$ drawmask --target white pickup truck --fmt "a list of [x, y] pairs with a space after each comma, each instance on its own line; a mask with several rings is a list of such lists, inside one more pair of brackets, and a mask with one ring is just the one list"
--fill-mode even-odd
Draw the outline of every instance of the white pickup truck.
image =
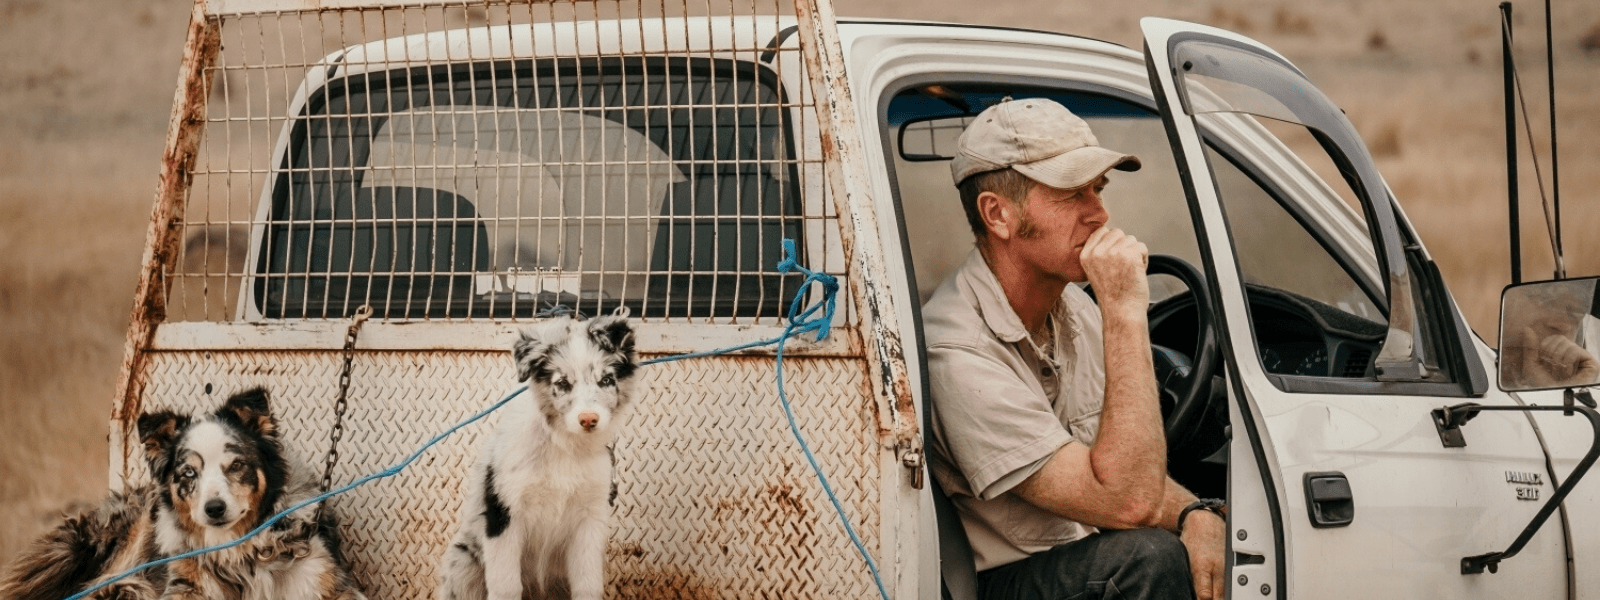
[[[965, 122], [1002, 98], [1052, 98], [1088, 120], [1104, 146], [1139, 155], [1143, 170], [1115, 176], [1107, 195], [1113, 221], [1152, 249], [1151, 338], [1157, 349], [1173, 476], [1203, 497], [1227, 498], [1231, 598], [1600, 598], [1600, 487], [1560, 488], [1594, 460], [1595, 414], [1552, 391], [1508, 393], [1498, 385], [1497, 352], [1467, 328], [1436, 267], [1348, 121], [1285, 57], [1234, 32], [1146, 18], [1144, 52], [1072, 35], [952, 24], [834, 19], [826, 2], [779, 8], [603, 3], [452, 2], [434, 11], [407, 1], [198, 0], [112, 424], [113, 485], [145, 478], [132, 426], [141, 410], [206, 407], [240, 386], [272, 388], [291, 454], [321, 467], [335, 420], [343, 430], [335, 483], [393, 464], [440, 430], [498, 399], [513, 382], [508, 352], [514, 331], [558, 304], [590, 315], [631, 308], [646, 358], [728, 347], [779, 335], [794, 295], [816, 302], [822, 293], [777, 270], [784, 238], [796, 240], [798, 263], [841, 277], [841, 311], [827, 340], [795, 339], [784, 352], [785, 383], [799, 424], [841, 503], [838, 515], [790, 434], [774, 386], [771, 348], [645, 368], [642, 397], [616, 445], [616, 527], [608, 552], [609, 597], [866, 597], [965, 598], [972, 578], [958, 522], [923, 470], [925, 382], [919, 306], [972, 247], [946, 160]], [[390, 482], [373, 483], [337, 500], [354, 569], [371, 597], [429, 598], [480, 431], [467, 428]], [[1552, 287], [1524, 286], [1531, 301], [1512, 317], [1533, 319]], [[851, 522], [878, 568], [870, 571], [839, 523]], [[1556, 389], [1597, 382], [1540, 380], [1519, 387]], [[374, 311], [364, 325], [350, 319], [363, 305]]]

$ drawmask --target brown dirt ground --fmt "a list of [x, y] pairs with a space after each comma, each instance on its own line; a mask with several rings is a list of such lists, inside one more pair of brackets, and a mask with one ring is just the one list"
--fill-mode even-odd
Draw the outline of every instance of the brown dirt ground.
[[[7, 561], [73, 502], [97, 502], [107, 482], [106, 417], [123, 353], [126, 327], [190, 4], [182, 0], [0, 0], [0, 198], [0, 424], [0, 561]], [[1006, 0], [975, 5], [947, 0], [841, 0], [839, 14], [969, 22], [1070, 32], [1139, 47], [1138, 17], [1152, 15], [1210, 23], [1251, 35], [1291, 57], [1344, 108], [1379, 154], [1380, 166], [1442, 269], [1473, 328], [1493, 340], [1499, 289], [1508, 282], [1497, 4], [1489, 0], [1444, 3], [1427, 0], [1331, 0], [1314, 4], [1284, 0], [1130, 0], [1116, 3]], [[1565, 227], [1570, 275], [1600, 274], [1600, 202], [1600, 41], [1600, 2], [1555, 1]], [[1519, 51], [1539, 141], [1544, 139], [1542, 14], [1529, 2], [1518, 18]], [[1551, 263], [1529, 162], [1523, 162], [1526, 278], [1546, 278]]]

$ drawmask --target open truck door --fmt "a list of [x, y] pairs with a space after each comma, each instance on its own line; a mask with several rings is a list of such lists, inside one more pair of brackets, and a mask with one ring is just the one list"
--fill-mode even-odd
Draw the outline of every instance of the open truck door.
[[1498, 573], [1463, 574], [1463, 558], [1503, 549], [1522, 533], [1542, 506], [1544, 454], [1526, 415], [1509, 412], [1481, 412], [1455, 448], [1432, 416], [1437, 408], [1464, 403], [1514, 404], [1507, 396], [1489, 397], [1485, 361], [1415, 232], [1409, 228], [1349, 119], [1283, 56], [1248, 38], [1218, 29], [1149, 17], [1142, 22], [1152, 86], [1174, 148], [1188, 201], [1202, 222], [1200, 239], [1230, 399], [1229, 488], [1233, 597], [1542, 597], [1561, 597], [1564, 531], [1552, 525], [1533, 537], [1517, 558], [1498, 565]]

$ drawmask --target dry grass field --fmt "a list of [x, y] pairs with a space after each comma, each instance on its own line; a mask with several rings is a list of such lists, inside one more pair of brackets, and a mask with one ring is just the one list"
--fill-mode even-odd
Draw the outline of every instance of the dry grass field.
[[[106, 487], [106, 418], [124, 350], [124, 338], [189, 5], [185, 0], [0, 0], [0, 425], [0, 562], [6, 562], [72, 502], [95, 502]], [[1156, 15], [1220, 25], [1263, 40], [1293, 59], [1342, 106], [1369, 141], [1390, 184], [1438, 262], [1474, 328], [1493, 342], [1499, 290], [1508, 280], [1497, 2], [1486, 0], [1330, 0], [1316, 3], [1285, 0], [1132, 0], [1116, 3], [1045, 0], [1003, 0], [979, 4], [946, 0], [837, 0], [840, 14], [969, 22], [1070, 32], [1139, 47], [1138, 17]], [[1561, 167], [1569, 274], [1600, 275], [1600, 94], [1600, 4], [1589, 0], [1556, 0]], [[1519, 5], [1518, 48], [1538, 141], [1545, 138], [1542, 14], [1532, 2]], [[1538, 206], [1531, 163], [1523, 162], [1526, 278], [1549, 277], [1550, 253]], [[1550, 179], [1548, 155], [1541, 147], [1546, 180]]]

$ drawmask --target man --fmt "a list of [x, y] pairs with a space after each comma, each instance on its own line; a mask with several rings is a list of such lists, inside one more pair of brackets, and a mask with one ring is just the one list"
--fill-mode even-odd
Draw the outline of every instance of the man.
[[[1218, 502], [1201, 502], [1166, 476], [1164, 439], [1147, 329], [1146, 247], [1131, 236], [1105, 226], [1109, 217], [1100, 197], [1111, 169], [1131, 171], [1140, 167], [1139, 159], [1100, 147], [1086, 122], [1051, 100], [1006, 100], [982, 112], [962, 135], [952, 168], [977, 244], [965, 263], [941, 285], [924, 308], [934, 415], [930, 469], [957, 506], [974, 552], [981, 598], [1099, 598], [1114, 591], [1127, 598], [1223, 598], [1225, 524]], [[1091, 283], [1100, 306], [1069, 282]]]

